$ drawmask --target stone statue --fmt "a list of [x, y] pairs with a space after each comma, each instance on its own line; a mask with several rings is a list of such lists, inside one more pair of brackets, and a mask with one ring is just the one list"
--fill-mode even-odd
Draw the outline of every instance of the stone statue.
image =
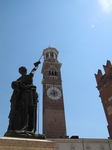
[[45, 138], [44, 135], [40, 135], [36, 134], [36, 130], [37, 114], [37, 110], [38, 94], [36, 91], [36, 86], [33, 85], [33, 78], [34, 74], [37, 69], [39, 64], [40, 64], [40, 61], [39, 61], [34, 64], [35, 66], [29, 74], [27, 74], [27, 69], [24, 67], [23, 66], [19, 68], [19, 72], [21, 75], [21, 77], [15, 81], [12, 82], [12, 86], [13, 92], [10, 102], [11, 102], [11, 108], [9, 116], [9, 124], [8, 129], [4, 136], [17, 137], [37, 138]]

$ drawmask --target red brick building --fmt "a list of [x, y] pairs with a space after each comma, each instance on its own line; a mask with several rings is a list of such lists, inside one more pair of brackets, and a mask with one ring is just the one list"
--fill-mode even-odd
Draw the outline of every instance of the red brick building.
[[50, 48], [46, 48], [43, 52], [44, 60], [42, 70], [43, 78], [42, 82], [43, 86], [43, 132], [46, 136], [48, 138], [55, 138], [66, 137], [66, 132], [65, 115], [64, 110], [63, 93], [62, 86], [61, 73], [60, 69], [62, 64], [58, 61], [58, 53], [57, 49], [49, 47]]
[[100, 95], [99, 95], [102, 101], [103, 106], [107, 120], [108, 124], [108, 129], [110, 137], [111, 139], [112, 137], [112, 66], [110, 61], [108, 59], [107, 62], [106, 67], [104, 64], [103, 66], [105, 73], [103, 76], [101, 70], [98, 70], [98, 73], [96, 74], [95, 75], [97, 83], [97, 88], [99, 91]]

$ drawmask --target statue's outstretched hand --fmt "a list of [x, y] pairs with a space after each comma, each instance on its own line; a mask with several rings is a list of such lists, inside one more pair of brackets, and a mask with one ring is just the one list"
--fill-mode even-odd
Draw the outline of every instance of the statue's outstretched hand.
[[35, 68], [36, 67], [42, 62], [38, 61], [34, 63]]

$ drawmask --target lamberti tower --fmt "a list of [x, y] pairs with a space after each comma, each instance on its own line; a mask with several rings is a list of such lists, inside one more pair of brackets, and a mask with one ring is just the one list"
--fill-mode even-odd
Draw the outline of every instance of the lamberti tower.
[[44, 59], [42, 70], [43, 78], [42, 82], [43, 86], [43, 134], [45, 134], [47, 138], [57, 138], [66, 137], [66, 132], [65, 115], [64, 110], [63, 93], [62, 86], [61, 73], [60, 69], [62, 64], [58, 61], [58, 52], [56, 48], [52, 48], [50, 47], [45, 49], [44, 49], [43, 53]]

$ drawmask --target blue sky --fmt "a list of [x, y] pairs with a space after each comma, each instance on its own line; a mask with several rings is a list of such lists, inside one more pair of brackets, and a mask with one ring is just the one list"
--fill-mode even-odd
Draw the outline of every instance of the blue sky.
[[[20, 77], [17, 69], [21, 66], [26, 66], [29, 73], [33, 67], [33, 63], [39, 59], [44, 49], [50, 46], [56, 48], [59, 52], [58, 60], [63, 64], [61, 69], [64, 99], [66, 121], [67, 133], [68, 136], [77, 135], [81, 138], [108, 138], [107, 123], [98, 90], [96, 88], [97, 84], [94, 75], [100, 68], [104, 74], [102, 65], [106, 65], [106, 61], [108, 60], [112, 61], [112, 0], [60, 0], [11, 0], [0, 0], [0, 66], [1, 70], [0, 77], [1, 86], [0, 95], [0, 136], [2, 137], [7, 130], [8, 124], [8, 116], [10, 109], [10, 98], [12, 94], [11, 83], [13, 81]], [[39, 123], [39, 132], [42, 133], [42, 83], [41, 85], [42, 77], [41, 70], [42, 68], [43, 58], [39, 67], [34, 77], [34, 83], [37, 87], [37, 91], [39, 94], [39, 108], [40, 112]]]

